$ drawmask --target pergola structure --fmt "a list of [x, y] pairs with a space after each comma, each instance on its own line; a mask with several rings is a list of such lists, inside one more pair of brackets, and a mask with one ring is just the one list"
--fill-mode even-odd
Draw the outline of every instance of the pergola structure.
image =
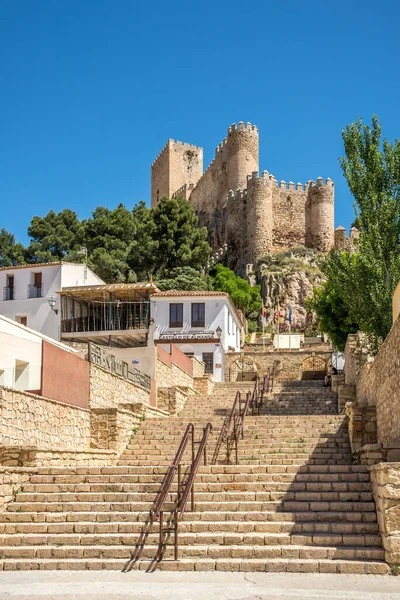
[[60, 293], [61, 307], [61, 339], [68, 341], [87, 342], [91, 341], [100, 344], [122, 347], [128, 347], [146, 345], [150, 320], [150, 295], [159, 291], [155, 284], [151, 282], [144, 283], [112, 284], [95, 285], [83, 287], [67, 287], [62, 289]]

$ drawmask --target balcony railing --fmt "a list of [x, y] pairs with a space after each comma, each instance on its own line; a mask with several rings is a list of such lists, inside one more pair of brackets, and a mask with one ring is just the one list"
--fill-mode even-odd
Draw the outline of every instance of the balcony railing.
[[3, 288], [3, 299], [4, 301], [9, 300], [14, 300], [15, 296], [14, 291], [15, 290], [14, 286], [8, 286]]
[[[69, 317], [68, 312], [64, 307], [62, 311], [61, 332], [66, 333], [92, 332], [111, 331], [121, 331], [143, 329], [149, 329], [150, 313], [150, 304], [148, 301], [144, 302], [123, 302], [123, 303], [111, 302], [82, 304], [78, 301], [75, 305], [75, 310], [79, 315]], [[80, 316], [79, 312], [87, 313]]]
[[42, 298], [42, 287], [40, 284], [40, 286], [32, 284], [29, 284], [28, 287], [28, 298]]

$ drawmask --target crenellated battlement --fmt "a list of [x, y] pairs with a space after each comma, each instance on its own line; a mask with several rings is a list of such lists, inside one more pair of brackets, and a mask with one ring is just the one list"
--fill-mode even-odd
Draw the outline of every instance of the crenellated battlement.
[[203, 148], [186, 142], [184, 142], [170, 138], [164, 146], [154, 161], [153, 160], [152, 167], [153, 167], [163, 154], [168, 150], [175, 147], [180, 150], [187, 151], [192, 151], [196, 152], [204, 150]]
[[233, 123], [228, 129], [228, 136], [233, 134], [236, 131], [245, 131], [250, 133], [254, 133], [255, 131], [258, 135], [258, 128], [250, 123], [249, 122], [245, 123], [241, 121], [237, 123], [239, 124]]
[[[216, 248], [227, 242], [229, 246], [228, 265], [235, 269], [244, 264], [257, 262], [257, 258], [269, 252], [278, 252], [302, 245], [326, 253], [334, 244], [334, 183], [329, 177], [325, 180], [320, 177], [297, 183], [291, 179], [278, 181], [276, 177], [267, 171], [259, 172], [259, 129], [250, 122], [239, 121], [228, 128], [226, 137], [215, 147], [215, 155], [203, 173], [202, 166], [202, 151], [199, 147], [170, 139], [152, 165], [152, 202], [168, 190], [172, 197], [182, 196], [191, 202], [200, 219], [200, 225], [208, 226], [211, 246]], [[186, 150], [195, 151], [196, 155], [187, 154]]]

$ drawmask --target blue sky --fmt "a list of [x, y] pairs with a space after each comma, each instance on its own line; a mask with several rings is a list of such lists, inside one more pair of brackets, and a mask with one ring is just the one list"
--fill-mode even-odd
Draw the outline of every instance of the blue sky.
[[260, 131], [260, 166], [281, 179], [305, 182], [309, 179], [332, 177], [336, 185], [336, 225], [349, 226], [353, 217], [352, 201], [337, 160], [342, 153], [341, 129], [360, 115], [367, 122], [375, 112], [380, 116], [386, 138], [400, 137], [400, 95], [398, 26], [400, 18], [400, 4], [396, 1], [344, 0], [287, 0], [240, 2], [236, 0], [148, 2], [140, 0], [21, 0], [14, 2], [0, 2], [0, 228], [5, 227], [24, 243], [28, 240], [26, 231], [32, 216], [70, 207], [83, 219], [99, 204], [114, 208], [120, 201], [131, 208], [139, 199], [150, 200], [150, 164], [169, 137], [205, 147], [205, 167], [231, 123], [242, 120], [256, 124]]

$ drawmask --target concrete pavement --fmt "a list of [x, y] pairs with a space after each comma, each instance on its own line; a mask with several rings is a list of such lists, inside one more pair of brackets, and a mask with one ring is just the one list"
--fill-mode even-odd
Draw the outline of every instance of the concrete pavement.
[[157, 572], [150, 574], [139, 571], [133, 571], [125, 574], [112, 571], [58, 571], [42, 572], [29, 571], [25, 572], [0, 572], [0, 600], [102, 600], [256, 600], [322, 599], [327, 600], [400, 600], [400, 578], [389, 576], [356, 575], [304, 574], [206, 572]]

